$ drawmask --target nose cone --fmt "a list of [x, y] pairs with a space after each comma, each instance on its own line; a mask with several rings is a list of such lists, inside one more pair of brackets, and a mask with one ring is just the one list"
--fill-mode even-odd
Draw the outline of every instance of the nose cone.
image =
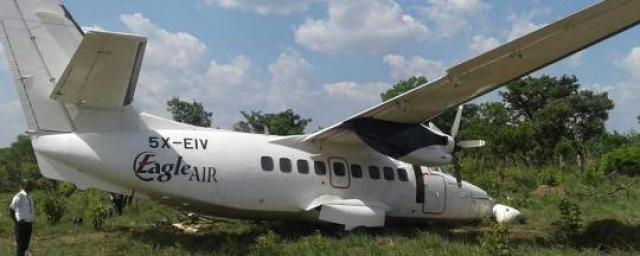
[[493, 208], [493, 215], [495, 219], [498, 223], [511, 223], [519, 220], [523, 217], [522, 216], [521, 212], [509, 206], [498, 204], [496, 204]]

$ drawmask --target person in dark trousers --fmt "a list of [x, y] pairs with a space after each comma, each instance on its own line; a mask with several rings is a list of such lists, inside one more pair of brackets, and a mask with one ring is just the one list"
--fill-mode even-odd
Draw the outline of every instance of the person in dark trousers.
[[33, 189], [33, 183], [29, 180], [22, 180], [22, 190], [15, 195], [9, 208], [10, 214], [15, 226], [15, 235], [17, 248], [16, 249], [16, 256], [24, 256], [29, 246], [32, 231], [32, 227], [35, 217], [35, 208], [32, 197], [31, 192]]

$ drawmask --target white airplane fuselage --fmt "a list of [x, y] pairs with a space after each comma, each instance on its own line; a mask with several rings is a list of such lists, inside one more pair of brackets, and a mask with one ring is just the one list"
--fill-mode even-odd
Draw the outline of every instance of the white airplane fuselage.
[[[475, 220], [490, 216], [494, 202], [483, 190], [466, 182], [459, 188], [454, 177], [433, 168], [412, 166], [380, 154], [366, 147], [351, 148], [340, 146], [325, 145], [313, 154], [306, 151], [271, 143], [279, 137], [209, 129], [196, 130], [168, 129], [109, 132], [53, 134], [34, 137], [33, 144], [40, 162], [54, 162], [57, 170], [64, 167], [79, 171], [83, 175], [137, 194], [142, 194], [166, 204], [178, 206], [184, 209], [222, 217], [243, 218], [268, 218], [291, 217], [313, 220], [317, 220], [319, 207], [328, 202], [356, 200], [360, 202], [377, 204], [386, 209], [386, 216], [416, 220], [433, 219], [460, 220]], [[264, 170], [263, 157], [273, 160], [273, 170]], [[379, 168], [379, 177], [375, 180], [369, 173], [370, 166]], [[326, 174], [318, 173], [317, 161], [325, 163]], [[384, 168], [392, 168], [393, 179], [385, 179]], [[401, 181], [397, 170], [406, 173], [406, 181]], [[354, 175], [354, 165], [360, 166], [361, 175]], [[339, 163], [346, 167], [344, 175], [340, 176]], [[286, 168], [287, 162], [287, 158], [292, 167]]]

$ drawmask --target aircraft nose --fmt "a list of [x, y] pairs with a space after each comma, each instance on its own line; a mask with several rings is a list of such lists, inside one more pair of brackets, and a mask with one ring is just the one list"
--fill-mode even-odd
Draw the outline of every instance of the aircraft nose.
[[491, 213], [495, 203], [493, 199], [489, 197], [488, 193], [482, 189], [474, 185], [469, 184], [469, 191], [471, 195], [473, 201], [475, 205], [476, 213], [480, 218], [485, 218], [490, 217], [494, 214]]
[[495, 219], [498, 223], [513, 223], [511, 222], [522, 220], [522, 217], [521, 212], [512, 207], [504, 205], [498, 204], [496, 204], [493, 208], [492, 212]]

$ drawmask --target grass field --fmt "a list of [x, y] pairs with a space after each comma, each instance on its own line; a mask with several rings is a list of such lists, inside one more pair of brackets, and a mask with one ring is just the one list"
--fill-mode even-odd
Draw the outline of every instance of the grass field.
[[[493, 229], [489, 220], [479, 224], [462, 226], [434, 225], [394, 225], [383, 229], [361, 230], [353, 232], [344, 232], [328, 226], [280, 221], [255, 221], [223, 220], [214, 222], [195, 234], [186, 234], [170, 225], [178, 221], [179, 216], [173, 209], [144, 200], [138, 200], [130, 207], [125, 209], [124, 215], [109, 218], [99, 232], [87, 223], [80, 225], [71, 223], [74, 218], [82, 215], [85, 207], [80, 200], [72, 201], [61, 223], [54, 225], [49, 224], [40, 209], [31, 248], [32, 255], [257, 255], [484, 255], [493, 254], [487, 245]], [[527, 215], [527, 223], [511, 226], [505, 246], [514, 255], [638, 255], [640, 251], [640, 191], [638, 178], [591, 176], [576, 170], [568, 171], [554, 178], [563, 192], [547, 195], [532, 193], [546, 178], [543, 171], [521, 170], [516, 168], [507, 170], [508, 180], [496, 186], [485, 178], [498, 176], [491, 173], [468, 177], [486, 186], [499, 188], [496, 197], [500, 202], [515, 206]], [[578, 242], [570, 243], [555, 240], [554, 231], [561, 216], [557, 206], [563, 198], [576, 202], [581, 211], [579, 223], [583, 225]], [[0, 213], [0, 255], [14, 255], [12, 225], [6, 210]], [[8, 205], [11, 194], [0, 194], [0, 205]], [[36, 202], [45, 192], [40, 192], [34, 196]]]

